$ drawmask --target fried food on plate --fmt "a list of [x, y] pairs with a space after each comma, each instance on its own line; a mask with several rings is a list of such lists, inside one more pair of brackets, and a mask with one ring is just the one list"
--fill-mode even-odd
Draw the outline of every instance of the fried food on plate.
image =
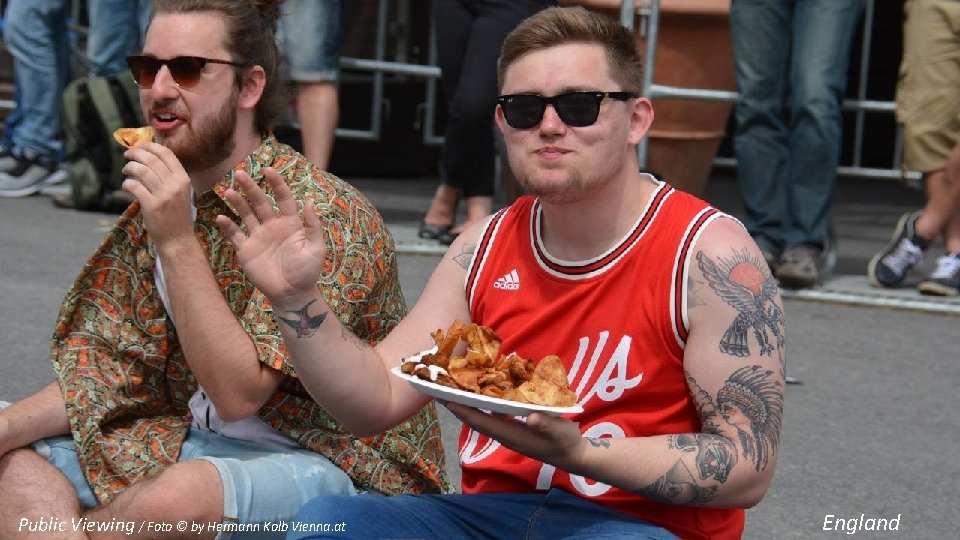
[[141, 127], [125, 127], [116, 129], [113, 133], [114, 139], [123, 146], [128, 148], [133, 147], [143, 142], [152, 141], [155, 132], [151, 126], [143, 126]]
[[[401, 371], [442, 385], [483, 395], [524, 403], [547, 406], [566, 407], [576, 405], [576, 395], [569, 387], [566, 371], [560, 357], [553, 355], [547, 356], [539, 362], [523, 358], [515, 353], [500, 355], [501, 339], [489, 328], [456, 320], [445, 333], [439, 329], [431, 334], [437, 348], [436, 352], [423, 354], [419, 359], [405, 362], [401, 367]], [[467, 348], [462, 356], [454, 357], [455, 349], [461, 341], [466, 342]]]

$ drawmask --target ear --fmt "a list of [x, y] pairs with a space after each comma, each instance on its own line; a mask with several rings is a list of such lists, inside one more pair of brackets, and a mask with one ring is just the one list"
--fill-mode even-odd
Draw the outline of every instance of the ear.
[[504, 133], [505, 125], [506, 125], [501, 105], [497, 104], [495, 108], [495, 112], [494, 119], [497, 126], [502, 135]]
[[266, 77], [265, 70], [259, 65], [255, 65], [248, 69], [243, 73], [239, 99], [239, 108], [254, 109], [263, 93], [266, 83]]
[[629, 136], [629, 141], [631, 145], [638, 145], [649, 130], [654, 118], [654, 113], [651, 101], [643, 96], [634, 100], [633, 108], [631, 112], [631, 122]]

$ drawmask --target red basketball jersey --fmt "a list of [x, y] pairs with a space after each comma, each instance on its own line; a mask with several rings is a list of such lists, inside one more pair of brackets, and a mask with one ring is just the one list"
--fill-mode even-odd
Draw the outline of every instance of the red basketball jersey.
[[[632, 437], [699, 432], [701, 425], [684, 376], [683, 353], [687, 332], [685, 279], [692, 260], [692, 245], [706, 224], [722, 214], [699, 199], [661, 183], [639, 220], [617, 246], [593, 260], [561, 261], [547, 254], [540, 239], [541, 208], [536, 198], [524, 197], [492, 218], [482, 234], [466, 280], [466, 291], [472, 320], [491, 328], [503, 339], [501, 350], [537, 360], [552, 353], [561, 357], [584, 412], [571, 417], [588, 437]], [[690, 508], [660, 503], [583, 477], [572, 475], [507, 449], [464, 426], [460, 439], [463, 492], [529, 492], [557, 487], [665, 528], [684, 538], [739, 538], [743, 528], [743, 510]]]

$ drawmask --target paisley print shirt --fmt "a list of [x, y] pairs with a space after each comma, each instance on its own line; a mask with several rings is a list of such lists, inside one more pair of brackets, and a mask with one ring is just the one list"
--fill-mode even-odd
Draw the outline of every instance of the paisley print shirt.
[[[154, 278], [155, 254], [136, 201], [121, 215], [86, 264], [63, 300], [51, 344], [51, 359], [65, 399], [69, 423], [83, 469], [100, 502], [105, 503], [138, 479], [157, 473], [176, 462], [191, 421], [188, 402], [197, 385], [157, 291]], [[430, 404], [400, 426], [376, 437], [358, 438], [350, 434], [310, 398], [287, 360], [285, 347], [268, 301], [247, 279], [237, 263], [233, 247], [214, 224], [218, 213], [239, 219], [221, 196], [226, 188], [234, 186], [233, 170], [213, 190], [198, 196], [195, 234], [205, 250], [226, 302], [254, 343], [261, 362], [286, 374], [278, 390], [258, 412], [258, 418], [341, 467], [361, 489], [371, 489], [387, 494], [453, 491], [444, 473], [444, 457], [436, 411]], [[381, 340], [406, 313], [399, 282], [393, 240], [376, 209], [352, 186], [312, 166], [292, 149], [270, 136], [234, 170], [245, 170], [272, 196], [260, 169], [271, 165], [285, 177], [298, 201], [312, 200], [326, 229], [328, 255], [318, 284], [330, 307], [344, 325], [371, 344]]]

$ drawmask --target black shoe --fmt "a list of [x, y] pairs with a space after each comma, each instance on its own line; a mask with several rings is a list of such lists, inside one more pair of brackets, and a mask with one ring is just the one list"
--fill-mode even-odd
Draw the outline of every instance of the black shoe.
[[915, 231], [915, 225], [921, 212], [906, 213], [899, 219], [889, 244], [869, 261], [867, 269], [868, 279], [874, 287], [897, 287], [905, 280], [910, 270], [922, 260], [924, 252], [927, 246], [922, 244], [919, 237]]
[[419, 225], [418, 236], [423, 239], [439, 240], [443, 237], [450, 234], [451, 225], [434, 225], [428, 224], [424, 221], [422, 219]]
[[452, 244], [459, 234], [458, 232], [454, 232], [449, 229], [440, 235], [437, 239], [440, 244], [448, 246]]

